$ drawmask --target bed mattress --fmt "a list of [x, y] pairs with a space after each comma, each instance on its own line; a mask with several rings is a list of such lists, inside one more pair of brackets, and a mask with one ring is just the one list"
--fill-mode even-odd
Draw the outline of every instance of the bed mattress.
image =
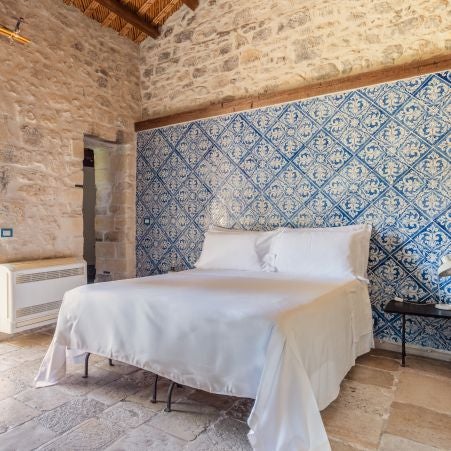
[[171, 274], [82, 286], [66, 293], [60, 312], [54, 337], [36, 378], [36, 387], [56, 384], [65, 374], [67, 351], [73, 355], [89, 352], [124, 362], [157, 373], [181, 384], [215, 393], [254, 398], [256, 402], [248, 421], [251, 430], [248, 438], [255, 450], [270, 451], [326, 450], [330, 448], [319, 411], [326, 407], [338, 395], [340, 383], [359, 355], [369, 350], [373, 343], [371, 312], [366, 283], [356, 280], [312, 279], [304, 280], [292, 275], [268, 272], [190, 270]]

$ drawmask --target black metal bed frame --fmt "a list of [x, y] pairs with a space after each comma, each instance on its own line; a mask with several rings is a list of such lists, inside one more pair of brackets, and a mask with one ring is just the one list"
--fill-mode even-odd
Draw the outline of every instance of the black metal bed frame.
[[[172, 412], [172, 397], [175, 386], [181, 389], [182, 385], [175, 382], [171, 381], [171, 383], [168, 390], [165, 412]], [[152, 396], [150, 400], [151, 403], [157, 403], [157, 388], [159, 376], [158, 374], [155, 374], [155, 377]], [[88, 378], [89, 372], [89, 358], [91, 353], [87, 352], [85, 357], [84, 368], [84, 374], [81, 378]], [[114, 366], [112, 359], [110, 357], [109, 362], [109, 366]]]

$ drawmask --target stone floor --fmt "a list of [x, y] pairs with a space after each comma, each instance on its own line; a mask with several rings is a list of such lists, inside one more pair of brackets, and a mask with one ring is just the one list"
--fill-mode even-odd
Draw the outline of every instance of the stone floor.
[[[92, 356], [89, 379], [81, 379], [82, 366], [69, 366], [67, 378], [59, 385], [41, 389], [32, 389], [32, 380], [51, 338], [51, 332], [39, 332], [0, 342], [0, 450], [80, 450], [103, 449], [113, 450], [228, 451], [249, 450], [246, 420], [252, 405], [251, 400], [220, 396], [185, 388], [176, 389], [174, 411], [169, 414], [163, 411], [168, 382], [162, 381], [157, 405], [149, 402], [153, 377], [150, 373], [118, 363], [110, 368], [107, 359]], [[377, 350], [361, 357], [343, 382], [339, 398], [322, 413], [333, 451], [368, 450], [424, 451], [438, 449], [451, 449], [451, 363], [409, 356], [407, 368], [400, 368], [397, 354]]]

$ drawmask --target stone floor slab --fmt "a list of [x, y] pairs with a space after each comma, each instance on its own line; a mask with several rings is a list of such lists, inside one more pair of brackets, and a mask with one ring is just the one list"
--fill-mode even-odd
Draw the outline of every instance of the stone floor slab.
[[48, 347], [51, 344], [52, 336], [47, 334], [41, 333], [37, 333], [19, 335], [7, 341], [7, 343], [15, 346], [29, 349], [32, 348]]
[[94, 417], [102, 412], [107, 407], [102, 403], [93, 399], [81, 398], [75, 398], [70, 401], [40, 416], [37, 420], [41, 425], [59, 434], [61, 434], [73, 428], [88, 419]]
[[395, 360], [390, 358], [370, 354], [366, 354], [359, 357], [356, 361], [356, 363], [362, 365], [383, 370], [396, 372], [401, 370], [400, 361]]
[[17, 400], [12, 398], [8, 398], [0, 401], [0, 433], [6, 432], [10, 428], [12, 428], [26, 422], [39, 415], [40, 411], [32, 408]]
[[123, 428], [116, 424], [112, 424], [104, 420], [96, 418], [92, 418], [83, 423], [78, 427], [67, 433], [41, 448], [42, 451], [60, 451], [64, 450], [77, 451], [83, 451], [103, 449], [111, 443], [118, 439], [124, 432]]
[[24, 390], [28, 387], [19, 381], [15, 381], [11, 379], [4, 377], [0, 377], [0, 401], [9, 397], [11, 397]]
[[18, 350], [19, 348], [7, 342], [0, 342], [0, 356], [9, 352]]
[[[123, 379], [118, 379], [112, 382], [95, 389], [87, 394], [88, 397], [95, 399], [107, 405], [112, 405], [127, 398], [135, 393], [139, 389], [136, 386], [128, 381], [124, 381]], [[146, 390], [149, 392], [151, 390]]]
[[79, 396], [84, 395], [121, 377], [119, 374], [99, 368], [95, 366], [91, 366], [89, 369], [89, 378], [82, 378], [83, 372], [81, 369], [76, 372], [69, 373], [63, 380], [61, 380], [58, 386], [61, 390], [66, 392], [74, 396]]
[[149, 424], [181, 439], [187, 441], [192, 441], [214, 421], [218, 418], [219, 412], [215, 409], [192, 403], [180, 403], [175, 406], [173, 412], [161, 412], [156, 415], [150, 420]]
[[57, 386], [49, 386], [51, 387], [35, 388], [30, 388], [16, 395], [15, 398], [33, 408], [43, 411], [49, 411], [71, 400], [73, 398], [69, 394], [59, 390]]
[[429, 376], [435, 376], [444, 378], [451, 379], [451, 362], [447, 361], [443, 361], [420, 357], [414, 356], [409, 356], [406, 360], [406, 366], [404, 371], [418, 371]]
[[391, 388], [394, 382], [394, 378], [393, 373], [384, 370], [380, 370], [376, 368], [359, 365], [355, 365], [348, 373], [346, 376], [346, 379], [356, 381], [365, 384], [369, 384], [378, 386], [382, 387]]
[[4, 377], [9, 379], [17, 383], [20, 383], [28, 387], [34, 387], [34, 379], [38, 371], [43, 359], [39, 358], [32, 361], [23, 362], [21, 364], [8, 369], [5, 371], [0, 372], [0, 377]]
[[243, 398], [242, 399], [238, 399], [230, 409], [226, 411], [226, 415], [238, 420], [245, 422], [247, 421], [251, 412], [255, 401], [253, 399]]
[[100, 368], [102, 368], [106, 370], [112, 371], [121, 375], [129, 374], [135, 372], [139, 370], [139, 368], [123, 363], [115, 361], [113, 362], [113, 366], [109, 366], [109, 360], [105, 358], [106, 359], [102, 359], [97, 363], [94, 365]]
[[405, 371], [400, 375], [395, 397], [396, 401], [420, 406], [450, 415], [451, 415], [451, 379], [440, 378], [427, 376], [423, 373]]
[[155, 412], [141, 405], [132, 402], [122, 401], [107, 409], [103, 413], [99, 415], [99, 417], [113, 423], [119, 424], [128, 428], [136, 428], [150, 419], [155, 413]]
[[346, 443], [339, 441], [335, 439], [330, 439], [330, 443], [331, 449], [333, 451], [361, 451], [364, 449], [362, 448], [353, 446], [348, 443]]
[[5, 433], [0, 435], [0, 449], [10, 451], [31, 451], [55, 438], [57, 434], [42, 426], [34, 420], [32, 420], [12, 429]]
[[[150, 409], [156, 412], [159, 412], [165, 408], [167, 399], [168, 391], [171, 382], [165, 379], [160, 379], [158, 382], [157, 399], [157, 403], [151, 403], [150, 400], [153, 394], [153, 383], [147, 386], [139, 383], [140, 389], [136, 392], [127, 397], [127, 401], [130, 401], [141, 404]], [[176, 410], [177, 404], [188, 398], [188, 396], [195, 391], [189, 387], [182, 386], [184, 387], [176, 387], [173, 392], [172, 401]]]
[[180, 451], [185, 448], [186, 442], [162, 431], [146, 423], [137, 428], [127, 432], [124, 436], [108, 447], [106, 451], [161, 451], [165, 450], [172, 451]]
[[242, 422], [228, 417], [226, 417], [219, 420], [186, 446], [186, 451], [209, 451], [213, 450], [220, 451], [228, 451], [232, 450], [237, 451], [251, 451], [252, 448], [247, 438], [249, 430], [248, 426]]
[[438, 448], [418, 443], [408, 439], [388, 434], [384, 434], [382, 437], [380, 446], [378, 451], [438, 451]]
[[195, 390], [187, 396], [187, 400], [192, 400], [196, 402], [214, 407], [221, 410], [225, 410], [231, 407], [238, 399], [232, 396], [221, 395], [215, 394], [200, 390]]
[[327, 432], [330, 437], [357, 447], [376, 449], [380, 438], [393, 396], [392, 391], [388, 389], [359, 383], [354, 381], [344, 381], [341, 388], [340, 396], [328, 407], [322, 412], [322, 416], [325, 426]]
[[451, 416], [436, 412], [422, 407], [397, 402], [393, 402], [386, 430], [387, 433], [409, 439], [410, 440], [439, 448], [450, 449], [451, 443]]

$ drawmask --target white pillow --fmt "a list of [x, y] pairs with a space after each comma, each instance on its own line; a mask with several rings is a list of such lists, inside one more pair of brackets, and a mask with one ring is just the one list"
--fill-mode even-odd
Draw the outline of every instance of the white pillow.
[[292, 229], [284, 228], [271, 247], [271, 252], [275, 254], [275, 266], [277, 271], [294, 273], [306, 276], [347, 277], [351, 276], [366, 280], [369, 251], [369, 242], [371, 234], [371, 226], [365, 224], [340, 227], [322, 228], [314, 229], [310, 228]]
[[219, 227], [213, 227], [206, 232], [201, 255], [195, 266], [200, 269], [228, 269], [258, 271], [274, 271], [274, 258], [271, 258], [270, 252], [271, 241], [278, 233], [277, 231], [269, 232], [261, 232], [224, 229]]

